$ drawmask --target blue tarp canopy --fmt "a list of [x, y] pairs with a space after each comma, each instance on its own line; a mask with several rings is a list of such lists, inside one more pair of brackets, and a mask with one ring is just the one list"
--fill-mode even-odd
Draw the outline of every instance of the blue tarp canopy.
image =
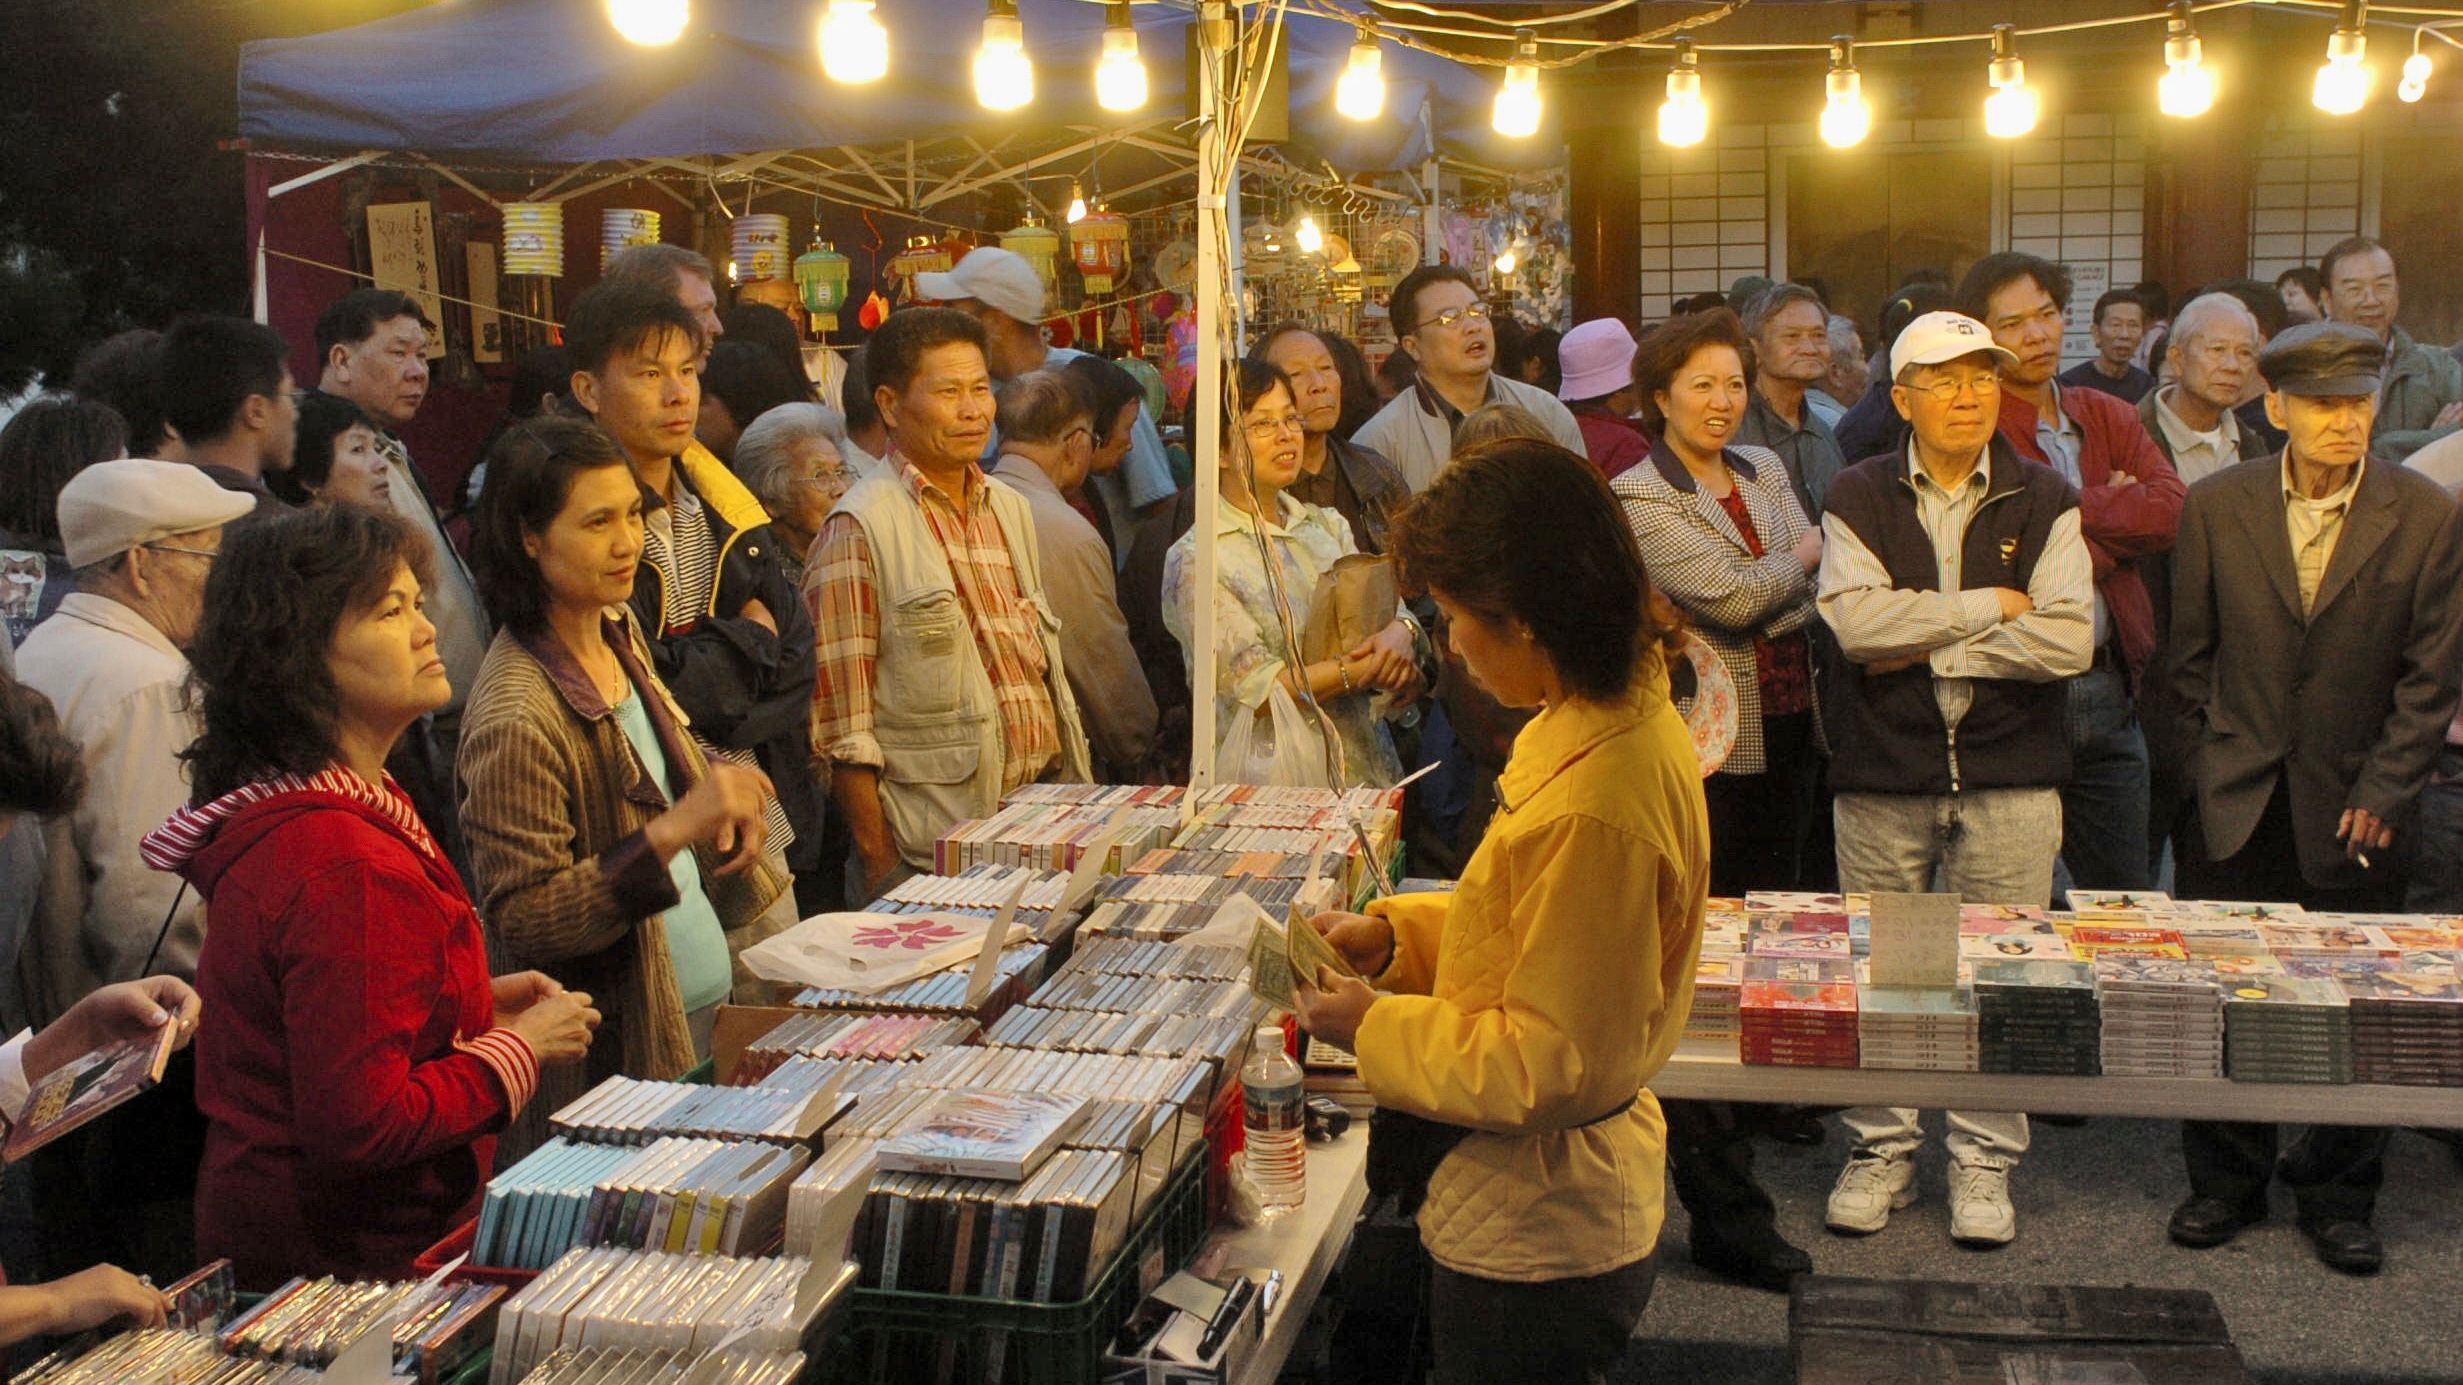
[[[1094, 105], [1091, 87], [1104, 10], [1084, 0], [1023, 0], [1020, 9], [1036, 71], [1036, 100], [1006, 116], [980, 109], [971, 91], [971, 61], [985, 11], [981, 0], [883, 0], [877, 13], [890, 35], [891, 75], [871, 87], [843, 88], [821, 74], [814, 36], [822, 0], [694, 0], [687, 34], [668, 48], [638, 48], [615, 34], [597, 0], [463, 0], [341, 30], [245, 45], [239, 72], [240, 133], [261, 144], [292, 148], [405, 151], [551, 165], [863, 146], [957, 134], [1053, 143], [1123, 123]], [[1355, 36], [1352, 25], [1297, 13], [1286, 20], [1292, 144], [1350, 174], [1412, 168], [1438, 148], [1492, 167], [1546, 167], [1562, 159], [1552, 122], [1533, 140], [1502, 141], [1487, 126], [1497, 72], [1386, 44], [1387, 105], [1381, 120], [1355, 124], [1333, 112], [1333, 90]], [[1142, 4], [1134, 11], [1151, 85], [1148, 116], [1184, 110], [1186, 9]], [[1419, 113], [1425, 99], [1434, 131], [1424, 131]]]

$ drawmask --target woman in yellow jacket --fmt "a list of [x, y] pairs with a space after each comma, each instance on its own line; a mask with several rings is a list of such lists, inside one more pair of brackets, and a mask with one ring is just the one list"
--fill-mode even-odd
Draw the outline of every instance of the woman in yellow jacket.
[[1378, 988], [1327, 974], [1301, 996], [1301, 1021], [1315, 1035], [1352, 1049], [1379, 1107], [1467, 1131], [1434, 1168], [1417, 1220], [1434, 1265], [1429, 1312], [1438, 1383], [1597, 1381], [1615, 1364], [1649, 1300], [1663, 1209], [1665, 1122], [1645, 1084], [1670, 1056], [1689, 1010], [1708, 881], [1708, 832], [1696, 756], [1670, 697], [1650, 591], [1631, 533], [1597, 472], [1553, 443], [1512, 438], [1461, 453], [1399, 520], [1393, 546], [1410, 583], [1432, 594], [1473, 677], [1508, 707], [1539, 707], [1498, 782], [1499, 812], [1452, 894], [1393, 897], [1360, 915], [1321, 914], [1316, 926]]

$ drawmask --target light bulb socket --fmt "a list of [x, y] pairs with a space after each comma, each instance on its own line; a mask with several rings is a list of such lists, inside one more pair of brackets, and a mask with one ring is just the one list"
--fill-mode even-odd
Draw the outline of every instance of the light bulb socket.
[[1538, 82], [1538, 47], [1535, 32], [1527, 28], [1516, 32], [1514, 58], [1506, 68], [1505, 83], [1509, 88], [1536, 89]]
[[2328, 62], [2342, 65], [2357, 65], [2365, 59], [2366, 47], [2366, 35], [2364, 30], [2357, 28], [2338, 28], [2331, 34], [2328, 46]]
[[1132, 15], [1129, 0], [1107, 0], [1105, 21], [1107, 48], [1112, 33], [1125, 31], [1133, 33]]
[[2165, 44], [2165, 60], [2168, 66], [2173, 68], [2194, 67], [2202, 63], [2202, 42], [2195, 32], [2176, 31], [2167, 37]]
[[1860, 75], [1854, 65], [1853, 39], [1842, 34], [1831, 40], [1831, 66], [1825, 80], [1826, 95], [1831, 102], [1853, 101], [1861, 96]]

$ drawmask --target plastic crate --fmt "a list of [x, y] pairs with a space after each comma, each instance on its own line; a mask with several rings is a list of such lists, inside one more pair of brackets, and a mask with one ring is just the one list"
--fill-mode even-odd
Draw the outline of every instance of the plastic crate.
[[[474, 1243], [477, 1221], [474, 1216], [413, 1260], [413, 1270], [417, 1277], [426, 1278], [434, 1275], [450, 1262], [469, 1253]], [[452, 1279], [502, 1286], [516, 1292], [531, 1283], [540, 1271], [472, 1265], [465, 1261], [453, 1274]]]
[[1195, 1257], [1209, 1230], [1205, 1192], [1209, 1157], [1202, 1147], [1186, 1159], [1087, 1297], [1068, 1305], [858, 1288], [851, 1296], [844, 1339], [824, 1354], [819, 1379], [829, 1385], [854, 1382], [1001, 1381], [1011, 1385], [1095, 1385], [1104, 1348], [1147, 1291]]

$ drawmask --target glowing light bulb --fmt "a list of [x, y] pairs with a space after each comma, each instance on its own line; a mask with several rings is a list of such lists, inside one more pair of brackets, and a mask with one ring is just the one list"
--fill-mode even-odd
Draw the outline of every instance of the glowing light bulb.
[[889, 58], [887, 33], [874, 15], [875, 0], [831, 0], [818, 28], [816, 40], [825, 75], [842, 84], [863, 84], [879, 80], [886, 74]]
[[606, 12], [610, 23], [623, 38], [637, 45], [656, 47], [672, 43], [680, 37], [689, 22], [690, 12], [689, 0], [606, 0]]
[[2431, 62], [2427, 54], [2416, 50], [2408, 56], [2403, 66], [2397, 95], [2404, 103], [2416, 103], [2425, 96], [2426, 84], [2432, 70]]
[[1079, 183], [1073, 180], [1071, 199], [1065, 214], [1066, 221], [1072, 225], [1081, 221], [1088, 215], [1088, 206]]
[[1693, 146], [1706, 137], [1709, 113], [1703, 98], [1700, 71], [1691, 41], [1680, 39], [1675, 42], [1675, 60], [1666, 80], [1666, 97], [1658, 111], [1658, 137], [1662, 143], [1678, 147]]
[[1033, 65], [1024, 51], [1022, 26], [1013, 0], [990, 0], [980, 45], [973, 62], [974, 87], [979, 104], [992, 111], [1012, 111], [1027, 105], [1033, 98]]
[[2035, 128], [2041, 106], [2036, 93], [2025, 83], [2023, 63], [2015, 54], [2015, 27], [2003, 24], [1993, 27], [1993, 57], [1988, 67], [1988, 82], [1992, 90], [1985, 103], [1984, 118], [1987, 135], [1998, 138], [2019, 138]]
[[2202, 115], [2212, 107], [2217, 88], [2213, 72], [2202, 65], [2202, 44], [2193, 26], [2193, 0], [2173, 0], [2164, 51], [2167, 71], [2159, 81], [2159, 108], [2167, 117], [2188, 118]]
[[2355, 27], [2337, 29], [2330, 38], [2327, 61], [2318, 70], [2313, 87], [2313, 104], [2326, 113], [2339, 116], [2352, 114], [2364, 107], [2374, 80], [2374, 72], [2365, 61], [2365, 32]]
[[1826, 77], [1826, 104], [1819, 121], [1820, 135], [1832, 147], [1845, 148], [1861, 142], [1870, 132], [1872, 116], [1870, 106], [1862, 96], [1860, 74], [1853, 65], [1852, 39], [1840, 35], [1832, 40], [1832, 66]]
[[1304, 215], [1295, 227], [1295, 237], [1298, 247], [1303, 254], [1317, 254], [1323, 247], [1324, 240], [1321, 228], [1313, 215]]
[[1386, 86], [1383, 78], [1381, 49], [1372, 29], [1363, 28], [1354, 43], [1336, 89], [1337, 112], [1350, 120], [1365, 121], [1378, 118], [1382, 113], [1386, 98]]
[[1493, 268], [1498, 274], [1511, 276], [1516, 271], [1519, 262], [1516, 250], [1510, 244], [1493, 259]]
[[1137, 34], [1131, 24], [1130, 8], [1126, 0], [1116, 0], [1107, 6], [1107, 18], [1094, 79], [1098, 103], [1103, 109], [1121, 112], [1137, 110], [1146, 104], [1148, 97], [1148, 74], [1140, 56]]
[[1525, 138], [1535, 134], [1540, 126], [1542, 106], [1538, 88], [1537, 46], [1535, 36], [1528, 29], [1517, 33], [1515, 57], [1507, 66], [1493, 106], [1492, 125], [1496, 132], [1510, 138]]

